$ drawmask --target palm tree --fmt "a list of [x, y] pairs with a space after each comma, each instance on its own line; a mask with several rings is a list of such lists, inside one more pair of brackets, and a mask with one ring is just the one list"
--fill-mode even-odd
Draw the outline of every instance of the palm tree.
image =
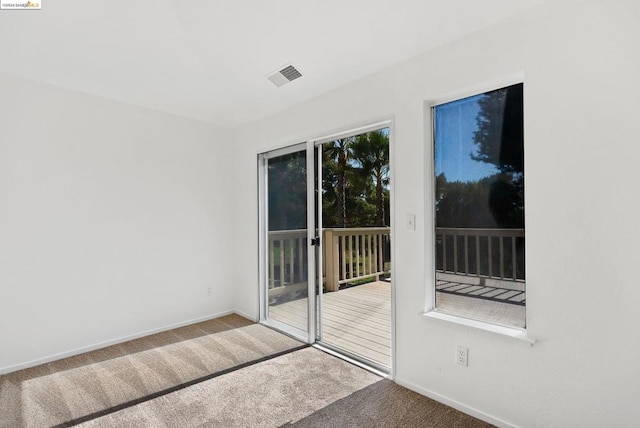
[[326, 152], [328, 157], [337, 163], [336, 173], [337, 171], [336, 208], [336, 217], [339, 227], [346, 227], [347, 220], [346, 207], [346, 196], [347, 182], [346, 177], [348, 165], [347, 164], [350, 157], [350, 147], [354, 140], [354, 137], [348, 137], [346, 138], [338, 139], [333, 142], [333, 145], [328, 145]]
[[388, 129], [377, 130], [357, 136], [355, 140], [350, 146], [352, 158], [359, 164], [363, 175], [371, 177], [375, 185], [376, 213], [376, 225], [381, 226], [385, 226], [385, 212], [384, 189], [389, 183], [389, 144]]

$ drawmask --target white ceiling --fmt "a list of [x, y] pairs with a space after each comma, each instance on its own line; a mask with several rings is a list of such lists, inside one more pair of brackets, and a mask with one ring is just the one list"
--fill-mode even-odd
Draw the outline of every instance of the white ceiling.
[[[194, 0], [188, 1], [42, 0], [42, 11], [0, 11], [0, 72], [23, 77], [226, 126], [232, 127], [264, 117], [326, 92], [405, 59], [523, 11], [546, 0]], [[293, 62], [304, 76], [278, 89], [264, 77], [288, 62]]]

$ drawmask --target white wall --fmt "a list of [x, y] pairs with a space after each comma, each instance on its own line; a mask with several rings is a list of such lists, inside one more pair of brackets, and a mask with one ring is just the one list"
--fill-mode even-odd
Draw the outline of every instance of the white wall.
[[[445, 399], [496, 423], [526, 427], [567, 427], [638, 426], [640, 389], [640, 309], [640, 288], [637, 277], [640, 235], [638, 224], [639, 145], [640, 67], [640, 5], [637, 1], [554, 1], [523, 16], [485, 30], [243, 129], [237, 133], [234, 156], [236, 193], [244, 196], [236, 201], [236, 265], [236, 308], [250, 314], [258, 314], [257, 265], [257, 195], [256, 154], [260, 151], [388, 116], [395, 117], [395, 145], [393, 153], [394, 212], [400, 226], [394, 230], [397, 303], [397, 381], [421, 391]], [[425, 178], [433, 173], [426, 162], [423, 101], [436, 99], [521, 71], [525, 77], [527, 280], [527, 320], [529, 334], [539, 340], [534, 346], [495, 334], [421, 316], [431, 286], [432, 256], [427, 247], [431, 241], [432, 214], [427, 208]], [[469, 368], [453, 364], [456, 344], [469, 346]], [[406, 213], [417, 214], [418, 230], [410, 232], [401, 227]]]
[[[231, 242], [230, 223], [232, 216], [227, 207], [231, 194], [225, 178], [231, 174], [231, 132], [206, 124], [92, 96], [84, 95], [0, 74], [0, 372], [25, 363], [233, 309], [228, 252]], [[204, 295], [208, 286], [213, 288], [211, 296]]]

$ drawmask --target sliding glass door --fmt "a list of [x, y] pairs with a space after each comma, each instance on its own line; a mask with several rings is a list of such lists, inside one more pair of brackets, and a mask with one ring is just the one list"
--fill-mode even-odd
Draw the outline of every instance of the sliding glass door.
[[353, 131], [345, 134], [264, 153], [259, 156], [260, 200], [260, 240], [261, 321], [310, 343], [317, 343], [368, 365], [389, 372], [392, 365], [392, 309], [389, 144], [390, 127], [385, 123]]

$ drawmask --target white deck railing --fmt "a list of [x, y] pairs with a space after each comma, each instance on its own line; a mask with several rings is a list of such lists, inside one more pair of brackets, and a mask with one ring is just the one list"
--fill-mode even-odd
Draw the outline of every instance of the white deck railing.
[[289, 284], [303, 283], [307, 283], [307, 229], [293, 230], [271, 231], [268, 234], [268, 288], [271, 289]]
[[388, 252], [390, 228], [386, 227], [367, 227], [365, 228], [327, 228], [323, 230], [323, 258], [325, 285], [327, 291], [337, 291], [340, 285], [349, 282], [370, 278], [377, 278], [390, 271]]
[[436, 270], [439, 272], [512, 281], [524, 281], [524, 241], [525, 233], [524, 229], [484, 229], [462, 228], [436, 228]]
[[[524, 281], [524, 229], [483, 229], [461, 228], [436, 228], [436, 270], [441, 273], [511, 281]], [[322, 238], [324, 283], [326, 291], [336, 291], [343, 284], [369, 278], [376, 278], [390, 271], [389, 244], [390, 227], [371, 227], [367, 228], [324, 228]], [[307, 258], [308, 250], [306, 229], [296, 230], [273, 231], [268, 233], [268, 286], [271, 294], [277, 295], [285, 292], [284, 286], [288, 286], [286, 292], [303, 292], [308, 281]]]
[[[336, 291], [341, 284], [368, 278], [378, 278], [389, 271], [389, 241], [390, 227], [371, 227], [369, 228], [329, 228], [323, 229], [322, 245], [323, 249], [323, 273], [326, 291]], [[268, 288], [274, 291], [282, 286], [306, 283], [308, 279], [307, 262], [307, 230], [292, 230], [272, 231], [268, 233]]]

